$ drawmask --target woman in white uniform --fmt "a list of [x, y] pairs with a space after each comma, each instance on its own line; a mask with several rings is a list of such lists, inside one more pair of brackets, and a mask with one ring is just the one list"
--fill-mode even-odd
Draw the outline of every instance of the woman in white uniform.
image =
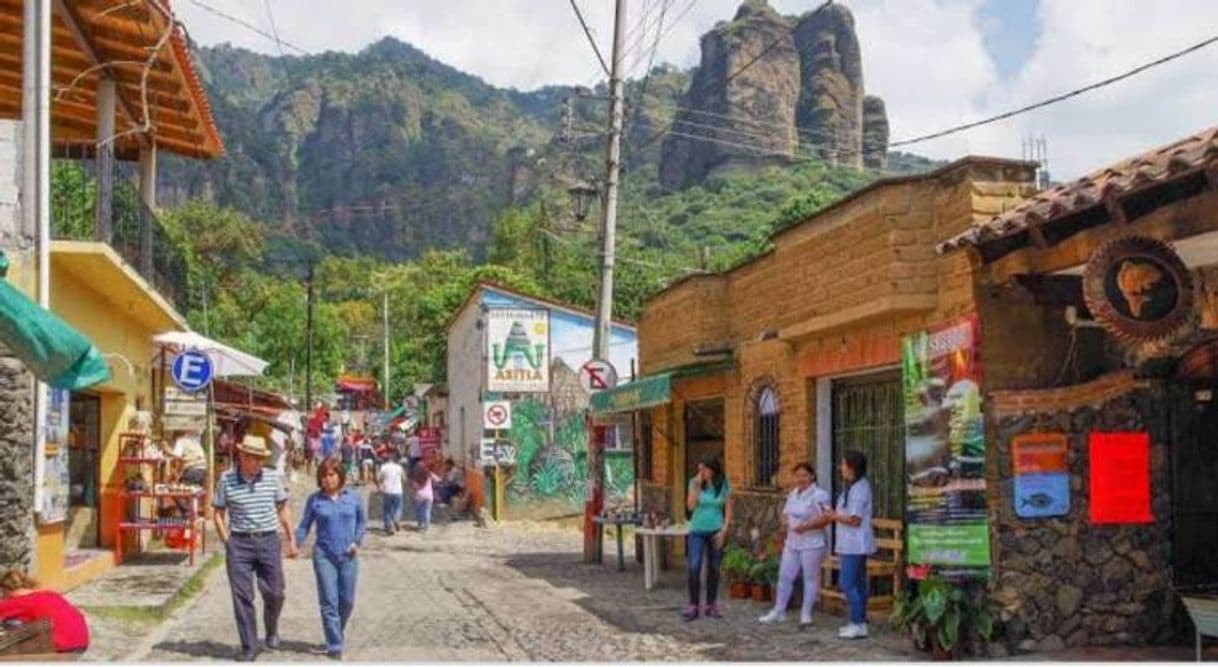
[[799, 626], [804, 627], [812, 625], [812, 609], [819, 591], [821, 566], [827, 547], [826, 527], [831, 521], [828, 510], [831, 500], [829, 493], [815, 484], [815, 471], [808, 463], [801, 463], [794, 466], [795, 486], [789, 494], [782, 512], [782, 522], [787, 531], [781, 562], [775, 608], [758, 620], [763, 624], [785, 621], [785, 612], [793, 594], [796, 577], [802, 569], [804, 588]]

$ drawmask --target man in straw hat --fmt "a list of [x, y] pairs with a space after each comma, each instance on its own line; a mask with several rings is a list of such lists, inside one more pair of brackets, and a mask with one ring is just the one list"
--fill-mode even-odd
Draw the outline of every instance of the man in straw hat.
[[297, 548], [287, 505], [288, 496], [282, 478], [276, 470], [265, 467], [271, 453], [262, 437], [247, 434], [235, 447], [238, 460], [235, 468], [224, 473], [217, 484], [213, 503], [217, 533], [226, 546], [226, 565], [241, 645], [238, 660], [251, 661], [256, 657], [258, 636], [254, 608], [254, 578], [263, 597], [267, 650], [279, 649], [278, 622], [285, 598], [285, 585], [282, 562], [281, 544], [277, 532], [281, 526], [287, 537], [288, 557], [295, 556]]

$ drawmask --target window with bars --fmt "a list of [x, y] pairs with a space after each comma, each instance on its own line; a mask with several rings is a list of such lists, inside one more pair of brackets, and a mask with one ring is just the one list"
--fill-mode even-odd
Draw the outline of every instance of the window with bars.
[[766, 387], [757, 395], [754, 421], [753, 486], [767, 488], [776, 486], [779, 466], [779, 406], [777, 394], [772, 387]]
[[[861, 452], [867, 457], [868, 473], [874, 491], [874, 516], [898, 519], [904, 517], [905, 497], [905, 472], [904, 409], [899, 371], [834, 381], [832, 388], [832, 454], [835, 470], [845, 451], [853, 449]], [[842, 489], [840, 479], [835, 473], [833, 486], [835, 499]]]

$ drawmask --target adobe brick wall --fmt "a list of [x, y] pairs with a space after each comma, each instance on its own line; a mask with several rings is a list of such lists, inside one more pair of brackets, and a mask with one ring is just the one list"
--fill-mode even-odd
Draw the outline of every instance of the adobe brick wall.
[[[928, 177], [878, 186], [777, 235], [772, 251], [727, 273], [690, 277], [647, 302], [639, 327], [642, 372], [651, 373], [700, 360], [692, 352], [699, 346], [733, 345], [736, 365], [719, 394], [725, 401], [725, 467], [735, 489], [749, 493], [752, 428], [751, 395], [761, 383], [774, 383], [781, 405], [779, 486], [790, 484], [790, 468], [797, 462], [815, 459], [815, 378], [898, 364], [902, 337], [977, 311], [971, 263], [963, 252], [940, 257], [934, 250], [935, 244], [1008, 207], [1031, 190], [1032, 170], [983, 160], [963, 162]], [[677, 447], [683, 442], [683, 398], [677, 397], [672, 406], [655, 410], [657, 435], [666, 428]], [[655, 481], [671, 483], [675, 460], [657, 443], [654, 463]], [[766, 509], [747, 510], [765, 524]], [[875, 314], [864, 312], [876, 303], [882, 306]]]

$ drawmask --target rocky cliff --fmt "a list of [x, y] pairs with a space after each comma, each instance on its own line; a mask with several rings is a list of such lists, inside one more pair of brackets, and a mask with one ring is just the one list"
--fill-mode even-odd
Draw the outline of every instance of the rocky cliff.
[[714, 171], [815, 157], [836, 165], [860, 168], [883, 164], [887, 141], [887, 120], [882, 100], [875, 98], [865, 106], [861, 52], [850, 10], [834, 3], [796, 18], [781, 16], [763, 0], [746, 0], [731, 23], [722, 23], [701, 39], [702, 59], [681, 102], [672, 130], [663, 145], [660, 172], [662, 185], [675, 189], [699, 182]]

